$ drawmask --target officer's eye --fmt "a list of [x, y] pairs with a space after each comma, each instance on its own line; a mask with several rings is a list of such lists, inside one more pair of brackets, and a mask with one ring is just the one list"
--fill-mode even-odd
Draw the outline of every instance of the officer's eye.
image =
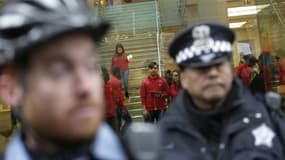
[[86, 64], [88, 71], [95, 72], [100, 72], [101, 70], [100, 65], [94, 62], [90, 62]]
[[99, 64], [95, 58], [89, 58], [86, 63], [86, 67], [88, 71], [93, 72], [100, 72], [101, 70], [101, 68]]
[[67, 73], [71, 71], [72, 67], [68, 64], [60, 61], [55, 61], [57, 62], [51, 62], [53, 63], [49, 64], [48, 68], [48, 72], [51, 77], [52, 75], [52, 78], [58, 78], [62, 77], [67, 74]]

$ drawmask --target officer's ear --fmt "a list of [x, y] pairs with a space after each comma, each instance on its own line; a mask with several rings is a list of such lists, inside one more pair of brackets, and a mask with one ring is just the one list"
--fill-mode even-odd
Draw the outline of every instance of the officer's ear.
[[0, 81], [1, 99], [7, 104], [13, 107], [18, 106], [19, 106], [20, 101], [21, 97], [21, 89], [19, 81], [19, 79], [14, 68], [12, 67], [9, 67], [5, 68], [0, 76]]
[[189, 82], [186, 80], [186, 75], [185, 70], [184, 70], [180, 72], [180, 80], [182, 88], [187, 88]]

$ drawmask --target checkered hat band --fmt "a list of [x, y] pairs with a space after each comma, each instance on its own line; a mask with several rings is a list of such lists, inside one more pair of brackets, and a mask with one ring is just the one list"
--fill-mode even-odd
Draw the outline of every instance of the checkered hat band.
[[230, 42], [228, 41], [221, 41], [217, 40], [210, 42], [207, 46], [203, 46], [205, 45], [199, 47], [191, 45], [189, 46], [191, 47], [187, 47], [182, 50], [180, 50], [176, 57], [176, 61], [178, 64], [186, 60], [191, 59], [195, 57], [199, 56], [203, 54], [205, 55], [211, 53], [228, 52], [232, 52], [232, 47]]

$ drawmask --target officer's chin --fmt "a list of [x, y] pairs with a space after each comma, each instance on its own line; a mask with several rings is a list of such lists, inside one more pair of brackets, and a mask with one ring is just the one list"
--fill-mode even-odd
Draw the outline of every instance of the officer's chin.
[[213, 89], [209, 89], [204, 92], [204, 99], [206, 99], [208, 101], [214, 101], [212, 102], [223, 100], [226, 96], [227, 93], [226, 92], [224, 88], [220, 87], [221, 88]]

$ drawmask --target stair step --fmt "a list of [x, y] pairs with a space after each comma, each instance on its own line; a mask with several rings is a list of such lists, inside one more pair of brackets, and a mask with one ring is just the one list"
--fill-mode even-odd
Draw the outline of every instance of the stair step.
[[[156, 37], [146, 37], [138, 39], [131, 37], [130, 38], [124, 41], [119, 41], [125, 46], [123, 47], [127, 50], [138, 50], [142, 48], [142, 46], [146, 46], [151, 47], [151, 46], [156, 47], [156, 43], [153, 43], [157, 41]], [[114, 52], [117, 41], [118, 42], [116, 39], [116, 43], [107, 43], [103, 46], [100, 47], [100, 51], [102, 49], [104, 49], [104, 51]]]
[[101, 9], [105, 9], [106, 12], [112, 12], [109, 10], [115, 11], [116, 9], [119, 10], [120, 8], [123, 9], [121, 8], [126, 9], [134, 9], [147, 8], [152, 6], [156, 4], [155, 3], [154, 1], [148, 1], [148, 2], [132, 3], [118, 5], [108, 6], [104, 8], [99, 8]]
[[136, 13], [151, 13], [156, 11], [156, 9], [154, 5], [147, 6], [143, 7], [145, 6], [142, 6], [134, 8], [123, 8], [119, 5], [117, 5], [112, 8], [108, 8], [108, 7], [104, 9], [100, 9], [98, 12], [98, 14], [102, 15], [103, 17], [107, 17], [115, 15], [119, 15], [120, 17], [120, 15], [129, 16], [130, 14], [135, 12]]
[[139, 21], [141, 22], [136, 22], [136, 25], [135, 26], [128, 24], [120, 24], [112, 23], [113, 25], [113, 30], [110, 30], [114, 32], [124, 31], [128, 31], [132, 32], [133, 30], [133, 32], [143, 29], [156, 29], [156, 25], [153, 24], [153, 22], [145, 21]]
[[[148, 48], [145, 48], [145, 49], [153, 47], [156, 47], [157, 44], [155, 43], [157, 39], [153, 37], [147, 37], [138, 40], [134, 38], [129, 38], [128, 40], [124, 41], [119, 41], [125, 46], [123, 47], [127, 50], [125, 51], [132, 50], [138, 51], [143, 48], [144, 48], [144, 46]], [[116, 42], [116, 43], [111, 43], [110, 45], [106, 45], [107, 43], [99, 49], [101, 52], [102, 48], [104, 52], [114, 52], [117, 41]], [[135, 41], [137, 42], [134, 42]]]
[[[131, 112], [131, 110], [138, 109], [142, 109], [144, 107], [140, 106], [128, 106], [129, 111]], [[135, 112], [132, 112], [134, 116], [135, 115], [137, 115], [133, 113]], [[137, 114], [140, 114], [139, 115], [143, 113], [141, 112]]]
[[133, 113], [134, 112], [141, 112], [142, 113], [144, 109], [143, 108], [139, 108], [137, 109], [129, 109], [129, 111]]
[[[138, 48], [127, 48], [125, 49], [128, 54], [132, 54], [134, 56], [145, 56], [145, 54], [143, 53], [150, 54], [155, 54], [157, 51], [156, 45], [155, 47], [154, 44], [150, 44], [152, 45], [144, 45], [140, 46], [140, 48], [136, 47]], [[114, 50], [110, 51], [106, 50], [99, 52], [103, 55], [101, 56], [105, 58], [109, 58], [111, 59], [114, 54]], [[132, 60], [136, 58], [137, 57], [133, 57], [133, 59]], [[144, 47], [146, 48], [143, 48]]]
[[146, 9], [148, 10], [130, 10], [126, 12], [123, 11], [119, 13], [114, 13], [116, 12], [110, 13], [105, 14], [101, 17], [107, 20], [111, 20], [119, 22], [117, 21], [121, 20], [126, 21], [130, 21], [134, 19], [132, 18], [136, 18], [134, 20], [136, 21], [142, 19], [154, 19], [155, 21], [156, 13], [155, 8], [151, 8], [154, 10]]
[[[132, 102], [127, 103], [128, 106], [141, 106], [140, 98], [139, 95], [136, 101], [133, 100]], [[132, 99], [134, 99], [133, 97]]]
[[124, 38], [125, 36], [133, 38], [137, 38], [138, 39], [143, 37], [147, 37], [154, 36], [156, 35], [156, 31], [147, 30], [145, 31], [136, 32], [135, 34], [132, 32], [126, 32], [114, 33], [110, 33], [109, 32], [108, 37], [113, 38]]
[[142, 115], [135, 115], [137, 116], [132, 116], [133, 121], [136, 122], [143, 122], [144, 120]]
[[141, 115], [143, 114], [143, 109], [131, 109], [133, 110], [129, 110], [129, 113], [134, 116]]

